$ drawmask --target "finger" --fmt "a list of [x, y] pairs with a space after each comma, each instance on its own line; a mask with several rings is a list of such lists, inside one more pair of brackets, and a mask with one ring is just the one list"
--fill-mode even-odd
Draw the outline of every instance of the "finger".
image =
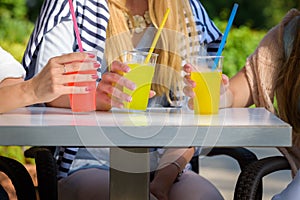
[[73, 62], [79, 62], [91, 60], [95, 60], [96, 59], [96, 55], [90, 53], [84, 52], [75, 52], [73, 53], [66, 54], [59, 56], [55, 57], [50, 59], [49, 62], [52, 62], [60, 64], [68, 63]]
[[118, 88], [114, 86], [109, 84], [101, 83], [102, 81], [98, 84], [97, 90], [100, 92], [107, 94], [109, 96], [111, 96], [120, 100], [121, 101], [125, 101], [130, 102], [132, 99], [133, 98], [129, 95], [125, 93]]
[[108, 105], [112, 107], [123, 108], [124, 106], [122, 102], [118, 101], [114, 98], [110, 97], [112, 96], [105, 93], [106, 92], [101, 91], [99, 92], [98, 90], [97, 97], [97, 98], [101, 99], [101, 103], [104, 104]]
[[152, 90], [150, 90], [149, 94], [149, 98], [153, 98], [156, 94], [156, 92]]
[[125, 87], [131, 90], [134, 90], [136, 87], [135, 83], [134, 83], [131, 81], [116, 73], [107, 72], [102, 75], [102, 79], [101, 82], [103, 81], [105, 83], [114, 85], [117, 84], [123, 87]]
[[95, 74], [70, 74], [64, 75], [62, 79], [61, 78], [59, 83], [62, 84], [70, 83], [74, 82], [78, 83], [76, 82], [95, 82], [98, 77], [97, 74], [93, 73]]
[[113, 61], [113, 63], [112, 63], [110, 71], [112, 72], [119, 73], [121, 72], [121, 75], [124, 71], [126, 73], [130, 71], [130, 67], [127, 65], [121, 62], [117, 61]]
[[113, 91], [112, 96], [118, 100], [124, 102], [122, 101], [130, 102], [132, 101], [132, 97], [131, 96], [127, 94], [115, 87], [115, 89]]
[[192, 98], [188, 100], [188, 105], [189, 109], [194, 110], [193, 98], [192, 100]]
[[99, 68], [100, 66], [100, 64], [95, 61], [91, 61], [93, 62], [78, 62], [66, 63], [63, 65], [64, 69], [64, 73], [70, 73], [80, 71], [84, 71], [95, 70]]
[[114, 98], [112, 98], [111, 101], [111, 106], [114, 107], [120, 108], [124, 108], [124, 104], [118, 100]]
[[92, 88], [88, 86], [63, 86], [62, 89], [61, 95], [68, 94], [86, 94], [91, 92]]
[[186, 96], [194, 98], [192, 97], [195, 97], [195, 94], [192, 88], [187, 86], [186, 85], [183, 89], [183, 92]]
[[127, 88], [131, 90], [135, 90], [136, 88], [136, 84], [128, 79], [124, 77], [121, 77], [117, 83], [119, 86], [122, 86]]
[[196, 87], [196, 83], [192, 80], [190, 75], [185, 75], [183, 80], [186, 85], [192, 87], [192, 88]]
[[229, 78], [225, 75], [222, 74], [222, 80], [220, 90], [220, 94], [222, 94], [226, 92], [226, 91], [229, 87]]
[[187, 73], [191, 73], [192, 71], [192, 65], [190, 64], [185, 64], [183, 67], [183, 71]]
[[229, 84], [229, 79], [227, 75], [223, 74], [222, 75], [222, 83], [225, 85]]

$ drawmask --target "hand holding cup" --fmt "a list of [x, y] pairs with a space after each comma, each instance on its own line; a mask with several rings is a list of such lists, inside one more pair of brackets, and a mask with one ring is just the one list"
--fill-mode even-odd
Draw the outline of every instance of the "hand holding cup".
[[82, 75], [78, 79], [76, 74], [68, 74], [67, 72], [71, 73], [76, 71], [87, 70], [91, 70], [96, 71], [97, 68], [99, 68], [100, 64], [95, 62], [92, 62], [88, 64], [83, 64], [83, 61], [90, 57], [96, 56], [86, 53], [81, 53], [77, 52], [63, 55], [51, 58], [41, 72], [39, 72], [36, 76], [29, 80], [31, 82], [33, 89], [33, 95], [37, 100], [36, 102], [44, 103], [45, 102], [49, 102], [63, 95], [75, 93], [76, 94], [86, 94], [90, 92], [91, 88], [88, 86], [71, 86], [67, 83], [76, 82], [95, 82], [96, 78], [95, 73]]

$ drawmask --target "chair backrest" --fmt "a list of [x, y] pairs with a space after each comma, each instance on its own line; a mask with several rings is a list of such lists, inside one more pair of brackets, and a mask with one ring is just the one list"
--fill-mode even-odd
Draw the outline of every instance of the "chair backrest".
[[24, 153], [25, 157], [27, 157], [34, 158], [36, 163], [37, 178], [39, 198], [42, 200], [57, 200], [58, 198], [58, 190], [57, 183], [58, 185], [57, 172], [57, 166], [56, 161], [54, 157], [55, 147], [31, 147], [31, 148], [25, 151]]
[[[0, 171], [6, 174], [10, 179], [16, 191], [16, 193], [18, 200], [36, 200], [36, 195], [34, 185], [30, 175], [27, 170], [22, 164], [15, 160], [7, 157], [1, 156], [0, 157]], [[7, 193], [5, 193], [5, 192], [1, 186], [0, 197], [1, 200], [6, 198]]]

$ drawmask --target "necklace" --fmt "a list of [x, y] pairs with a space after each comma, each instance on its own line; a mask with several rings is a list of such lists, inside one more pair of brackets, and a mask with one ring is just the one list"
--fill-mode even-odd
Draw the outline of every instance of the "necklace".
[[127, 13], [125, 13], [125, 17], [127, 21], [129, 29], [131, 30], [131, 32], [139, 33], [143, 32], [146, 27], [150, 24], [151, 24], [151, 20], [150, 18], [149, 11], [145, 11], [144, 15], [143, 16], [137, 15], [132, 16], [132, 19], [129, 17]]

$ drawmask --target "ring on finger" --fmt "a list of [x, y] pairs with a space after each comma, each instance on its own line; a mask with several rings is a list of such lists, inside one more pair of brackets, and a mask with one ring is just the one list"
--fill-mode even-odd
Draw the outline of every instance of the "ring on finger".
[[66, 67], [64, 63], [63, 67], [64, 73], [67, 73]]

